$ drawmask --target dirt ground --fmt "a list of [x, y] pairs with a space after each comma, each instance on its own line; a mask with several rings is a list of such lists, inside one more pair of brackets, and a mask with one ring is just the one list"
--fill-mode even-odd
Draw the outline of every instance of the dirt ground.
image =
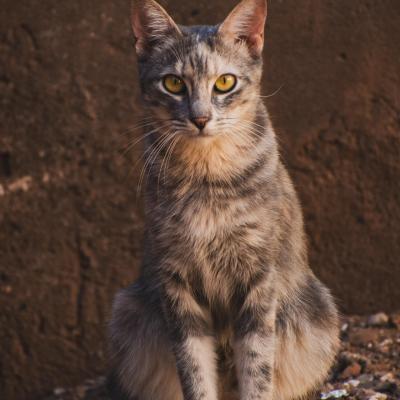
[[[84, 0], [58, 1], [4, 0], [0, 10], [0, 398], [10, 400], [38, 400], [55, 386], [74, 386], [85, 379], [102, 375], [105, 363], [105, 327], [114, 293], [137, 276], [140, 261], [143, 220], [141, 203], [135, 195], [140, 168], [133, 168], [141, 154], [140, 145], [123, 156], [128, 143], [141, 134], [133, 129], [139, 118], [139, 90], [128, 17], [129, 1]], [[309, 241], [311, 264], [319, 277], [332, 288], [343, 312], [357, 314], [396, 310], [400, 302], [400, 161], [400, 2], [396, 0], [270, 0], [266, 35], [264, 93], [273, 122], [277, 130], [283, 156], [301, 197]], [[222, 20], [237, 1], [233, 0], [170, 0], [161, 2], [180, 23], [215, 23]]]
[[[364, 317], [352, 316], [343, 318], [342, 327], [342, 347], [331, 373], [329, 379], [315, 399], [320, 399], [377, 400], [400, 400], [400, 313], [389, 316], [383, 313], [378, 313], [368, 318]], [[109, 400], [104, 377], [89, 380], [77, 387], [68, 389], [60, 388], [54, 389], [53, 394], [44, 400]]]

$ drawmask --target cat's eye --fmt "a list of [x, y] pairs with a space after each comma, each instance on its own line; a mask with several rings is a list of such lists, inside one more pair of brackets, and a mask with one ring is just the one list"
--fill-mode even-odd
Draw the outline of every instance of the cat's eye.
[[233, 90], [236, 85], [237, 80], [235, 76], [231, 74], [225, 74], [221, 76], [220, 76], [215, 83], [214, 88], [217, 92], [222, 93], [226, 93], [232, 90]]
[[173, 75], [166, 75], [163, 80], [163, 84], [166, 90], [171, 93], [174, 94], [181, 94], [185, 92], [186, 88], [186, 86], [182, 79], [177, 76]]

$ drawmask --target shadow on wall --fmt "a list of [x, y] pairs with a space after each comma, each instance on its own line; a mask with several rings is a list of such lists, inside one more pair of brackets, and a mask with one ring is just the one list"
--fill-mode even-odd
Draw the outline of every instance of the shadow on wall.
[[[75, 383], [104, 370], [104, 330], [112, 298], [117, 289], [133, 280], [138, 271], [143, 220], [140, 206], [136, 200], [137, 171], [131, 169], [141, 152], [138, 146], [123, 158], [119, 150], [141, 133], [132, 129], [125, 136], [120, 134], [138, 123], [138, 86], [126, 3], [87, 0], [58, 3], [43, 0], [39, 7], [26, 0], [8, 3], [0, 15], [0, 92], [0, 308], [0, 397], [9, 400], [35, 399], [54, 386]], [[334, 291], [344, 311], [361, 313], [394, 308], [400, 303], [400, 276], [398, 260], [400, 255], [400, 102], [399, 91], [400, 50], [397, 39], [400, 35], [400, 4], [397, 0], [348, 2], [344, 0], [318, 2], [270, 1], [265, 55], [266, 67], [264, 94], [268, 95], [283, 86], [267, 103], [280, 138], [283, 156], [291, 172], [302, 200], [310, 243], [311, 262], [315, 271]], [[162, 2], [177, 20], [188, 24], [221, 21], [235, 1], [176, 1]]]

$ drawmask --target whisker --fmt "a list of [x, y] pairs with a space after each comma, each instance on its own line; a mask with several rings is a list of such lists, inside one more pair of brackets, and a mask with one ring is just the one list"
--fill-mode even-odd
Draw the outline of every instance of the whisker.
[[148, 117], [144, 119], [143, 119], [137, 124], [130, 127], [124, 131], [121, 132], [120, 135], [126, 135], [138, 129], [151, 125], [156, 125], [157, 123], [170, 122], [176, 122], [176, 119], [172, 118], [158, 119], [153, 118], [155, 117]]
[[160, 130], [167, 127], [170, 124], [166, 124], [162, 126], [154, 129], [147, 133], [142, 136], [134, 141], [133, 143], [129, 143], [124, 151], [123, 150], [122, 156], [124, 156], [131, 150], [141, 141], [148, 137], [152, 134], [155, 133]]
[[[160, 166], [159, 171], [157, 185], [157, 194], [159, 194], [159, 190], [161, 175], [165, 162], [168, 158], [169, 152], [173, 146], [177, 138], [178, 134], [178, 132], [174, 132], [172, 135], [172, 139], [174, 140], [169, 141], [169, 143], [167, 149]], [[166, 172], [164, 168], [164, 184], [165, 182], [165, 172]]]
[[269, 98], [274, 96], [279, 93], [279, 92], [285, 85], [286, 84], [282, 84], [279, 88], [272, 93], [268, 95], [260, 95], [257, 97], [264, 98]]
[[139, 187], [139, 191], [141, 186], [143, 178], [143, 175], [152, 159], [154, 154], [156, 154], [158, 148], [166, 139], [167, 132], [166, 134], [162, 133], [158, 139], [145, 151], [142, 157], [143, 158], [144, 156], [145, 160], [145, 161], [143, 166], [141, 170], [138, 187]]
[[225, 124], [226, 129], [232, 131], [236, 128], [240, 128], [240, 129], [244, 130], [245, 133], [249, 133], [252, 135], [261, 139], [265, 136], [265, 131], [262, 131], [257, 128], [252, 126], [247, 123], [240, 120], [239, 120], [234, 124], [236, 125], [227, 125]]
[[166, 172], [169, 167], [169, 164], [174, 150], [176, 146], [181, 139], [181, 136], [179, 135], [178, 134], [174, 142], [168, 157], [167, 160], [167, 162], [164, 171], [164, 183], [166, 180]]
[[119, 134], [123, 136], [143, 126], [144, 125], [150, 124], [154, 123], [149, 121], [153, 120], [155, 119], [151, 117], [147, 117], [149, 118], [141, 119], [140, 121], [121, 132]]
[[150, 172], [153, 165], [159, 153], [164, 146], [164, 145], [168, 143], [170, 138], [169, 134], [172, 130], [168, 130], [166, 133], [159, 137], [162, 139], [155, 145], [152, 147], [154, 147], [151, 153], [146, 160], [146, 161], [142, 169], [139, 180], [137, 191], [137, 195], [140, 193], [144, 179], [147, 174], [146, 171], [148, 170]]
[[[139, 162], [143, 161], [143, 160], [146, 156], [146, 154], [150, 153], [155, 146], [162, 140], [163, 136], [162, 133], [155, 141], [155, 142], [150, 145], [147, 149], [145, 149], [143, 153], [136, 162], [130, 169], [128, 176], [135, 170]], [[156, 132], [160, 131], [162, 128], [163, 127], [159, 127]]]
[[265, 130], [266, 127], [262, 125], [258, 124], [253, 121], [235, 117], [225, 117], [227, 118], [222, 118], [219, 120], [233, 120], [239, 123], [242, 122], [242, 123], [245, 122], [251, 124], [260, 128], [264, 130]]
[[[162, 151], [172, 142], [175, 136], [175, 134], [171, 136], [171, 131], [169, 131], [165, 140], [161, 143], [156, 152], [152, 158], [152, 160], [148, 170], [148, 174], [150, 174], [153, 168], [153, 167]], [[159, 181], [158, 179], [157, 194], [158, 196], [159, 190]], [[161, 171], [161, 165], [160, 167], [160, 171]], [[159, 175], [158, 178], [159, 180]], [[159, 173], [160, 176], [160, 172]]]
[[148, 126], [154, 125], [154, 124], [153, 120], [152, 122], [143, 123], [139, 125], [135, 126], [133, 126], [124, 131], [120, 133], [121, 136], [125, 136], [138, 130], [142, 128], [144, 128]]

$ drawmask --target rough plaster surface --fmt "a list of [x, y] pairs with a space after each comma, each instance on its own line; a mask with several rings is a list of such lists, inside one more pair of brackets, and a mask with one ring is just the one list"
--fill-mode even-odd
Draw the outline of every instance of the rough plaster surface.
[[[143, 218], [136, 198], [137, 170], [131, 169], [140, 155], [140, 147], [123, 157], [120, 150], [138, 133], [120, 134], [136, 124], [138, 117], [136, 69], [128, 21], [129, 2], [94, 0], [59, 2], [44, 0], [40, 2], [5, 0], [0, 12], [0, 392], [0, 398], [10, 400], [35, 400], [55, 386], [73, 384], [104, 370], [104, 331], [112, 297], [116, 290], [134, 279], [138, 269]], [[280, 139], [283, 157], [291, 172], [303, 203], [312, 264], [316, 272], [333, 290], [344, 312], [366, 313], [380, 309], [394, 310], [400, 303], [400, 78], [400, 2], [396, 0], [271, 0], [265, 56], [266, 65], [264, 95], [279, 92], [266, 100]], [[162, 2], [181, 23], [216, 23], [227, 13], [235, 1], [171, 1]]]

